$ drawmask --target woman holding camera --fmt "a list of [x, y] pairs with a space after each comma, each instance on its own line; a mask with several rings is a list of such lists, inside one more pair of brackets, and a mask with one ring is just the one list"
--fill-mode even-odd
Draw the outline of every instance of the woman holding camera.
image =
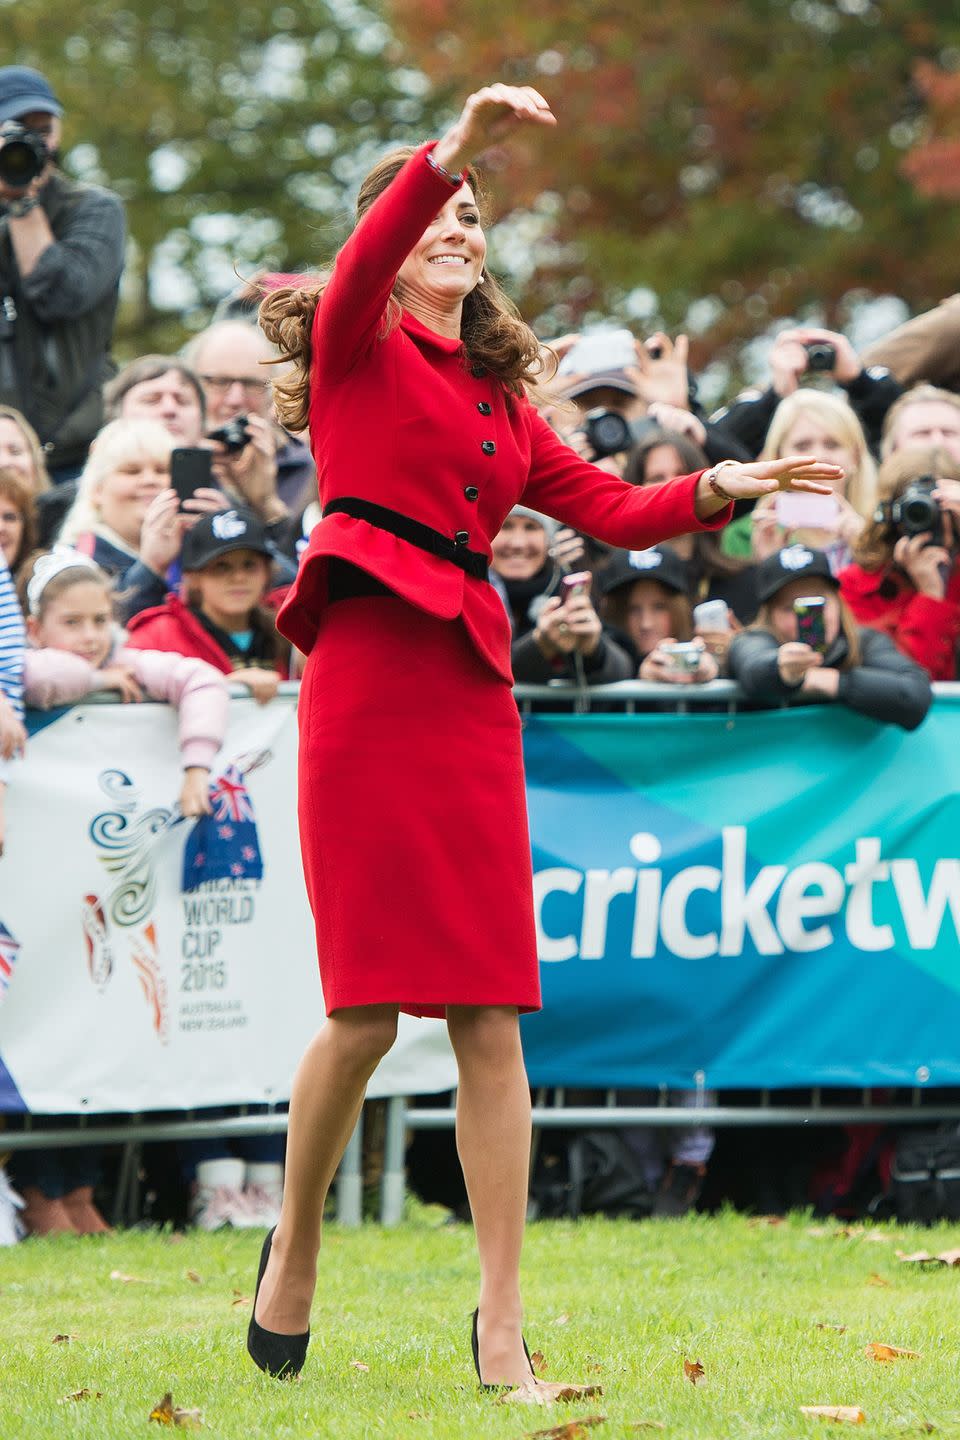
[[272, 293], [261, 306], [261, 323], [291, 368], [274, 389], [280, 418], [294, 432], [309, 426], [325, 516], [313, 529], [296, 585], [278, 618], [279, 627], [308, 656], [300, 695], [300, 823], [305, 875], [315, 916], [327, 1022], [303, 1055], [291, 1096], [285, 1190], [280, 1222], [265, 1242], [247, 1343], [256, 1365], [274, 1375], [297, 1373], [304, 1363], [326, 1191], [357, 1118], [368, 1078], [395, 1038], [399, 1011], [445, 1019], [459, 1067], [457, 1134], [480, 1254], [481, 1285], [471, 1342], [480, 1383], [536, 1385], [522, 1339], [519, 1267], [528, 1185], [530, 1102], [517, 1016], [540, 1005], [519, 718], [511, 689], [509, 621], [487, 577], [492, 538], [517, 502], [623, 547], [726, 521], [731, 501], [792, 485], [812, 489], [836, 471], [806, 458], [725, 468], [643, 491], [599, 471], [562, 444], [527, 398], [543, 370], [541, 348], [488, 271], [474, 156], [517, 126], [547, 128], [557, 123], [546, 100], [531, 88], [493, 84], [474, 93], [441, 141], [384, 156], [360, 187], [358, 223], [326, 281]]
[[923, 667], [933, 680], [946, 681], [957, 679], [957, 648], [960, 637], [960, 566], [957, 547], [960, 536], [960, 464], [942, 450], [897, 450], [882, 465], [879, 477], [880, 504], [875, 520], [866, 529], [855, 550], [855, 562], [840, 574], [842, 595], [858, 622], [889, 634], [901, 651]]
[[[924, 719], [932, 699], [930, 682], [920, 667], [899, 653], [888, 637], [870, 629], [859, 629], [841, 597], [826, 554], [797, 544], [770, 557], [758, 567], [757, 584], [761, 605], [756, 625], [732, 639], [727, 668], [749, 699], [766, 704], [782, 704], [792, 699], [816, 703], [838, 703], [874, 719], [914, 730]], [[810, 610], [805, 601], [819, 601], [820, 632], [814, 644], [801, 637], [799, 611]]]

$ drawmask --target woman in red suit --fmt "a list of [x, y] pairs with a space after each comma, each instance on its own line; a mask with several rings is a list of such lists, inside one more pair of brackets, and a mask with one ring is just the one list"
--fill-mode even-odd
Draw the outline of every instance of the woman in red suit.
[[299, 810], [304, 869], [315, 920], [327, 1021], [300, 1061], [292, 1092], [282, 1215], [264, 1246], [247, 1346], [256, 1363], [271, 1374], [296, 1374], [305, 1357], [325, 1194], [360, 1111], [366, 1082], [395, 1038], [398, 1012], [445, 1018], [459, 1069], [457, 1139], [476, 1230], [482, 1283], [472, 1333], [480, 1383], [533, 1383], [521, 1333], [519, 1266], [527, 1193], [530, 1111], [517, 1014], [540, 1007], [519, 717], [511, 692], [510, 627], [502, 602], [486, 579], [492, 539], [517, 501], [618, 546], [643, 549], [675, 534], [724, 525], [733, 501], [785, 487], [817, 489], [837, 468], [798, 457], [685, 477], [651, 489], [634, 488], [579, 459], [559, 441], [526, 397], [542, 368], [541, 349], [485, 268], [486, 245], [470, 158], [513, 124], [555, 125], [544, 97], [531, 89], [494, 85], [471, 96], [457, 122], [437, 144], [385, 157], [360, 188], [358, 223], [323, 286], [274, 292], [260, 310], [262, 326], [294, 368], [276, 388], [281, 417], [294, 431], [309, 425], [323, 511], [277, 625], [308, 657], [301, 687]]

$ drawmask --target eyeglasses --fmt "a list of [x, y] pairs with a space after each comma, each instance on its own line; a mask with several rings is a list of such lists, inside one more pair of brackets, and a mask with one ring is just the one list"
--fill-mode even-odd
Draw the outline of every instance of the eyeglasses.
[[255, 397], [261, 394], [268, 388], [270, 381], [259, 377], [246, 377], [213, 375], [201, 374], [199, 378], [206, 387], [215, 392], [227, 392], [234, 384], [239, 384], [248, 396]]

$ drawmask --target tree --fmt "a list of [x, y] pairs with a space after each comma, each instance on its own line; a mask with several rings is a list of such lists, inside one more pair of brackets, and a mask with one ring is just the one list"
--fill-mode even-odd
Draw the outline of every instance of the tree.
[[335, 249], [347, 225], [351, 195], [362, 173], [387, 142], [419, 138], [427, 127], [428, 84], [407, 65], [381, 16], [358, 0], [303, 0], [274, 7], [220, 0], [120, 0], [0, 0], [6, 61], [32, 65], [48, 75], [65, 106], [66, 169], [117, 190], [126, 202], [131, 239], [117, 347], [125, 355], [172, 348], [208, 317], [211, 305], [238, 282], [233, 268], [246, 276], [263, 267], [286, 270], [314, 268]]
[[733, 6], [702, 0], [664, 7], [645, 0], [549, 0], [491, 11], [489, 0], [388, 0], [388, 12], [415, 59], [435, 80], [461, 95], [492, 77], [537, 85], [557, 104], [560, 130], [516, 139], [508, 153], [489, 156], [508, 237], [523, 237], [520, 304], [545, 330], [566, 331], [592, 315], [607, 314], [692, 329], [697, 363], [768, 327], [773, 318], [818, 307], [830, 323], [841, 324], [856, 295], [893, 293], [922, 309], [956, 288], [956, 225], [952, 205], [911, 185], [901, 169], [904, 152], [926, 133], [927, 119], [912, 65], [919, 59], [960, 66], [960, 15], [953, 0], [776, 0], [741, 0]]

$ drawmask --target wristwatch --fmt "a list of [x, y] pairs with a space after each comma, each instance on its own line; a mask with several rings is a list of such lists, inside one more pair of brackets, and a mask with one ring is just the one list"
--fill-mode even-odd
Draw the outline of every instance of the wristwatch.
[[10, 218], [20, 219], [24, 217], [40, 205], [40, 201], [37, 196], [25, 195], [7, 202], [7, 212]]

